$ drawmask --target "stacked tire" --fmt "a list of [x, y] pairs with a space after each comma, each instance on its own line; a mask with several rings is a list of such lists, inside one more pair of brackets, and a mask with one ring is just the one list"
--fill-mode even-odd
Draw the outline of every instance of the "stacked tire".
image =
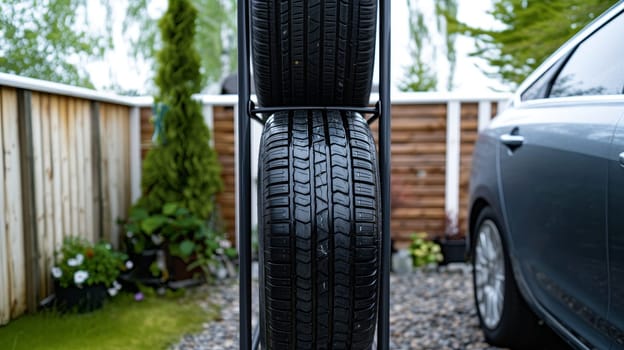
[[377, 0], [252, 0], [252, 52], [258, 102], [262, 107], [329, 107], [283, 111], [267, 117], [260, 145], [259, 186], [260, 321], [262, 349], [371, 349], [376, 327], [379, 282], [380, 242], [380, 197], [375, 144], [366, 120], [358, 113], [332, 110], [331, 106], [360, 107], [368, 104], [371, 87], [374, 56], [377, 9]]

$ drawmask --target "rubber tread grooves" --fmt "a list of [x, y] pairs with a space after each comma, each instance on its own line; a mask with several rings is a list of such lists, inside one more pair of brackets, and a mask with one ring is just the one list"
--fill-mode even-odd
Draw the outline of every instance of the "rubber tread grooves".
[[369, 349], [374, 336], [377, 310], [380, 218], [378, 205], [379, 195], [375, 145], [369, 127], [360, 115], [352, 113], [309, 111], [295, 111], [276, 114], [268, 118], [261, 142], [259, 203], [261, 223], [262, 294], [264, 349]]
[[261, 106], [298, 106], [305, 105], [342, 106], [364, 106], [368, 104], [372, 82], [376, 36], [377, 14], [377, 0], [252, 0], [251, 12], [252, 52], [257, 97]]

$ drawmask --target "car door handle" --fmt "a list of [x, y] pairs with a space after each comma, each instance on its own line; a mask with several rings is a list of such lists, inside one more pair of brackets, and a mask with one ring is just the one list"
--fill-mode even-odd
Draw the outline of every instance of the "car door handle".
[[509, 147], [513, 148], [520, 147], [524, 142], [524, 137], [520, 135], [508, 134], [504, 134], [500, 136], [500, 140], [501, 142]]

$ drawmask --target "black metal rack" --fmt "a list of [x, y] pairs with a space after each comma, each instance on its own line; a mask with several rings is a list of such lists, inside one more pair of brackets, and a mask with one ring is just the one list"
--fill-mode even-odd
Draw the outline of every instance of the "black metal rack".
[[[238, 0], [238, 120], [237, 124], [238, 130], [238, 197], [236, 202], [238, 207], [238, 218], [240, 273], [239, 297], [240, 305], [239, 313], [240, 319], [240, 350], [257, 350], [259, 346], [259, 333], [258, 329], [252, 331], [252, 295], [251, 272], [251, 202], [247, 197], [251, 191], [251, 139], [250, 124], [252, 119], [262, 122], [256, 115], [260, 113], [271, 113], [279, 110], [306, 109], [326, 109], [326, 107], [256, 108], [250, 98], [250, 0]], [[382, 213], [381, 277], [377, 337], [377, 350], [389, 350], [389, 313], [390, 307], [389, 298], [391, 245], [390, 236], [390, 193], [391, 171], [390, 136], [391, 125], [390, 110], [391, 105], [390, 94], [390, 84], [391, 0], [379, 0], [379, 100], [374, 108], [336, 107], [330, 108], [372, 114], [369, 123], [379, 120], [379, 166]]]

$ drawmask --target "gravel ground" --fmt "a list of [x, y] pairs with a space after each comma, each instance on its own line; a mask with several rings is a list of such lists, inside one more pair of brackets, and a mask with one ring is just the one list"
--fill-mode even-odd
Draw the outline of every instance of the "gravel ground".
[[[429, 349], [433, 350], [456, 349], [474, 350], [479, 349], [497, 349], [484, 343], [483, 336], [478, 327], [477, 315], [473, 305], [470, 269], [467, 265], [457, 265], [450, 267], [443, 267], [436, 270], [421, 270], [402, 276], [391, 275], [391, 349]], [[221, 286], [206, 287], [207, 302], [221, 307], [221, 319], [205, 324], [202, 333], [185, 335], [179, 343], [171, 348], [175, 350], [213, 350], [238, 349], [238, 287], [236, 281], [229, 281]], [[254, 312], [258, 310], [256, 298]]]

